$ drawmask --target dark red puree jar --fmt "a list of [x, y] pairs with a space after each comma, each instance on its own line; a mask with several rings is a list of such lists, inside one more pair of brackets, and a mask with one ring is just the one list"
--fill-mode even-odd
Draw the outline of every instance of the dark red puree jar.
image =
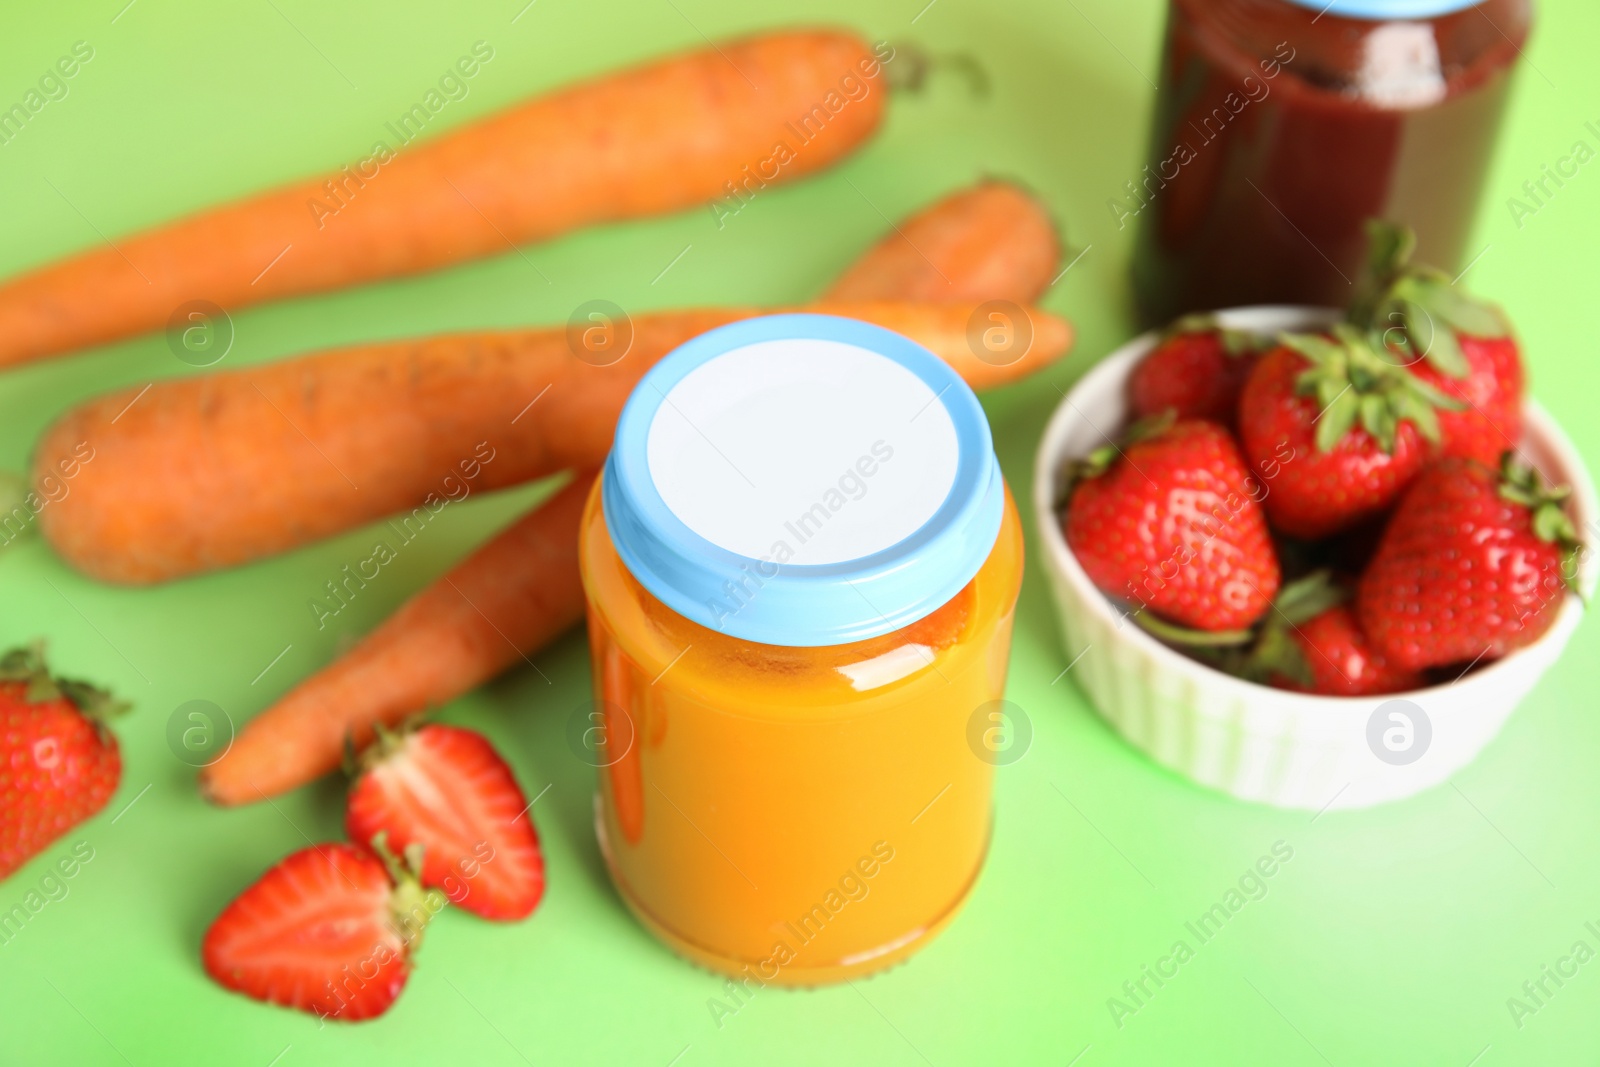
[[1171, 0], [1149, 163], [1110, 205], [1120, 227], [1138, 223], [1134, 278], [1140, 317], [1148, 324], [1163, 323], [1184, 312], [1259, 303], [1345, 305], [1365, 251], [1364, 220], [1377, 216], [1412, 225], [1419, 237], [1417, 259], [1456, 273], [1479, 251], [1464, 247], [1506, 99], [1511, 74], [1530, 27], [1530, 0]]

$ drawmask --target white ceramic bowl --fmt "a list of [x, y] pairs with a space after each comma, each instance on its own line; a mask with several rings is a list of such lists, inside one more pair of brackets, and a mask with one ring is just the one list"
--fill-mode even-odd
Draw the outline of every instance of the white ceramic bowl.
[[[1040, 541], [1061, 622], [1065, 665], [1103, 717], [1133, 745], [1194, 782], [1245, 799], [1293, 809], [1357, 808], [1402, 798], [1439, 783], [1472, 761], [1498, 731], [1519, 702], [1560, 654], [1584, 612], [1578, 597], [1567, 595], [1555, 625], [1534, 644], [1446, 684], [1395, 696], [1358, 698], [1307, 695], [1256, 685], [1209, 668], [1161, 644], [1129, 619], [1092, 584], [1065, 542], [1054, 509], [1064, 463], [1105, 443], [1126, 421], [1126, 379], [1157, 338], [1153, 333], [1139, 337], [1105, 358], [1080, 381], [1053, 414], [1037, 452], [1033, 491]], [[1526, 409], [1524, 451], [1548, 478], [1573, 486], [1572, 515], [1587, 541], [1596, 541], [1597, 506], [1591, 478], [1569, 440], [1541, 407], [1529, 400]], [[1314, 308], [1252, 307], [1219, 313], [1222, 324], [1263, 334], [1318, 328], [1334, 320], [1336, 313]], [[1597, 559], [1593, 551], [1585, 553], [1578, 578], [1586, 596], [1594, 589]]]

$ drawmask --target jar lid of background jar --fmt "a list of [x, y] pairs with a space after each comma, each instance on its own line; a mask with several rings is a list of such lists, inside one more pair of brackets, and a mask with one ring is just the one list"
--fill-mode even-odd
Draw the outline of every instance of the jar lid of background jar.
[[997, 540], [1004, 508], [1004, 489], [987, 419], [974, 393], [947, 363], [906, 337], [874, 325], [827, 315], [783, 313], [717, 328], [677, 348], [645, 374], [624, 408], [603, 477], [602, 502], [607, 529], [624, 564], [645, 589], [671, 609], [701, 625], [741, 639], [786, 646], [836, 645], [889, 633], [929, 615], [974, 578]]
[[1423, 19], [1441, 16], [1476, 6], [1482, 0], [1330, 0], [1288, 0], [1288, 2], [1323, 13], [1342, 17], [1378, 20]]

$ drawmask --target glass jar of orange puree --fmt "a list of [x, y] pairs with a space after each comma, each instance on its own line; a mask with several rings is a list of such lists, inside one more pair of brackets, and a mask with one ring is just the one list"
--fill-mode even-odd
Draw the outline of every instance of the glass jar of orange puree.
[[597, 832], [615, 886], [642, 923], [682, 956], [747, 983], [814, 986], [882, 969], [920, 949], [954, 917], [978, 877], [990, 835], [993, 756], [979, 742], [1003, 691], [1023, 557], [1019, 525], [978, 399], [946, 363], [902, 335], [849, 319], [797, 313], [757, 318], [711, 331], [667, 355], [642, 378], [621, 415], [613, 450], [589, 503], [579, 536], [599, 726]]

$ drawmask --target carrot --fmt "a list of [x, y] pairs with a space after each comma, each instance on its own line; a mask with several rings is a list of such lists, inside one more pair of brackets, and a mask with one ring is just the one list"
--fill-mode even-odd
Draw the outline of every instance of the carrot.
[[305, 180], [116, 241], [34, 270], [0, 287], [0, 367], [158, 328], [184, 303], [203, 298], [232, 311], [259, 302], [432, 269], [601, 222], [636, 218], [753, 195], [763, 187], [826, 167], [859, 146], [878, 126], [884, 105], [882, 66], [894, 53], [845, 33], [796, 31], [769, 34], [685, 54], [546, 95], [414, 147], [397, 142], [331, 175]]
[[845, 272], [825, 294], [825, 299], [851, 301], [874, 300], [970, 301], [1003, 300], [1024, 304], [1035, 302], [1056, 276], [1063, 248], [1052, 219], [1038, 199], [1016, 184], [990, 179], [946, 198], [896, 227]]
[[[890, 300], [855, 302], [823, 300], [795, 310], [837, 315], [879, 324], [908, 336], [944, 359], [976, 391], [1011, 383], [1044, 368], [1065, 355], [1072, 343], [1072, 328], [1066, 319], [1030, 306], [1017, 306], [1021, 317], [998, 328], [990, 314], [979, 316], [980, 304], [972, 302], [948, 303], [918, 303]], [[985, 340], [999, 329], [998, 340]]]
[[[137, 585], [212, 570], [282, 552], [453, 493], [463, 483], [473, 492], [517, 484], [568, 469], [599, 466], [609, 449], [621, 406], [643, 373], [669, 350], [713, 327], [759, 313], [751, 308], [650, 313], [632, 319], [632, 349], [615, 363], [599, 367], [576, 357], [564, 328], [477, 333], [351, 347], [230, 372], [167, 381], [102, 397], [71, 410], [46, 431], [35, 453], [34, 472], [39, 481], [74, 466], [70, 493], [40, 513], [40, 530], [57, 552], [78, 569], [103, 580]], [[1024, 312], [1033, 332], [1031, 348], [1014, 362], [980, 360], [968, 337], [974, 304], [877, 303], [812, 305], [814, 310], [874, 321], [919, 341], [949, 361], [972, 385], [981, 388], [1018, 378], [1062, 356], [1071, 341], [1066, 321], [1035, 309]]]
[[338, 768], [347, 735], [359, 748], [373, 737], [375, 723], [394, 724], [417, 711], [449, 701], [488, 680], [580, 621], [584, 602], [577, 561], [579, 522], [594, 474], [587, 472], [476, 550], [471, 556], [414, 596], [333, 665], [304, 682], [247, 725], [223, 758], [201, 771], [202, 794], [220, 804], [240, 804], [276, 795]]
[[[585, 476], [475, 551], [447, 576], [420, 592], [343, 657], [306, 680], [246, 726], [224, 758], [201, 773], [201, 790], [216, 803], [241, 804], [304, 784], [337, 766], [345, 731], [364, 739], [376, 722], [392, 723], [470, 691], [517, 661], [501, 648], [451, 637], [433, 625], [435, 606], [457, 609], [474, 590], [493, 590], [474, 599], [492, 619], [502, 604], [515, 606], [521, 614], [501, 619], [500, 628], [521, 655], [530, 656], [583, 613], [584, 603], [575, 552], [542, 552], [525, 546], [576, 546], [580, 499], [593, 478]], [[972, 299], [985, 299], [984, 278], [1001, 287], [1012, 283], [980, 248], [953, 241], [950, 246], [973, 247], [973, 254], [944, 259], [938, 272], [928, 263], [897, 271], [898, 281], [877, 287], [879, 297], [894, 297], [897, 284], [909, 288], [940, 272]], [[636, 839], [642, 811], [636, 767], [623, 758], [608, 768], [625, 837]], [[984, 214], [946, 208], [968, 196], [961, 193], [916, 217], [939, 213], [954, 231], [968, 225], [986, 228], [1002, 247], [1019, 235]], [[468, 616], [463, 633], [483, 638], [482, 629]], [[602, 670], [620, 669], [613, 656]], [[870, 271], [857, 276], [872, 282]]]

